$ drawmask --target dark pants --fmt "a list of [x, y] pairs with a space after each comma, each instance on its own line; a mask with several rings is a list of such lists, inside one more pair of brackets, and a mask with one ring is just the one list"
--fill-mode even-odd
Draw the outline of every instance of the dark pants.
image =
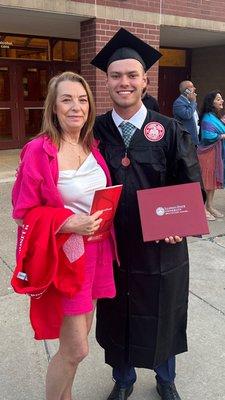
[[[136, 381], [137, 377], [134, 367], [126, 365], [123, 367], [114, 367], [113, 370], [113, 378], [116, 382], [121, 388], [126, 388], [133, 384]], [[156, 372], [156, 379], [159, 383], [163, 384], [170, 383], [174, 381], [176, 375], [175, 372], [175, 356], [171, 357], [165, 362], [153, 370]]]

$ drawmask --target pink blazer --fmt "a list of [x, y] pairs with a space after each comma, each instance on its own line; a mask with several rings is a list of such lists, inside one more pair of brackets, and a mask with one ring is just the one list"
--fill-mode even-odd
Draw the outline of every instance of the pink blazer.
[[[13, 210], [12, 215], [14, 219], [23, 219], [28, 210], [32, 209], [32, 208], [45, 205], [51, 207], [64, 207], [63, 201], [60, 193], [57, 188], [58, 178], [59, 174], [57, 156], [57, 148], [52, 142], [49, 137], [43, 134], [29, 142], [25, 145], [21, 153], [21, 161], [18, 168], [16, 180], [12, 192], [12, 198]], [[102, 168], [105, 173], [107, 180], [107, 186], [111, 185], [112, 183], [108, 168], [104, 160], [97, 147], [93, 146], [91, 151], [98, 163]], [[118, 257], [116, 247], [114, 230], [112, 228], [112, 235], [114, 243], [116, 258], [118, 261]], [[20, 236], [21, 230], [20, 228], [18, 234]]]
[[[14, 219], [23, 219], [28, 209], [42, 205], [47, 205], [53, 207], [62, 207], [64, 206], [62, 198], [57, 188], [58, 178], [59, 174], [57, 156], [57, 148], [46, 135], [42, 135], [27, 143], [24, 147], [21, 153], [21, 161], [18, 168], [16, 180], [12, 192], [13, 216]], [[92, 153], [104, 171], [107, 179], [107, 186], [112, 184], [108, 168], [98, 149], [93, 146], [92, 149]]]

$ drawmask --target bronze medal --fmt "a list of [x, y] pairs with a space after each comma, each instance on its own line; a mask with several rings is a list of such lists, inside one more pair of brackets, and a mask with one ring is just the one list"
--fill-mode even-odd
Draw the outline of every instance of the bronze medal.
[[122, 162], [121, 162], [124, 167], [128, 167], [130, 164], [131, 163], [129, 158], [126, 156], [122, 158]]

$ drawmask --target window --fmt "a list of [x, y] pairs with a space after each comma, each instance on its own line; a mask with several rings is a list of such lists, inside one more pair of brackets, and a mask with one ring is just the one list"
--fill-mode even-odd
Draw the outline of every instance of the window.
[[0, 58], [28, 60], [51, 61], [68, 61], [73, 62], [79, 60], [79, 42], [75, 40], [71, 40], [48, 38], [35, 37], [22, 35], [16, 35], [0, 34]]
[[15, 59], [44, 60], [42, 61], [49, 60], [50, 49], [49, 48], [49, 40], [47, 39], [30, 37], [26, 36], [0, 35], [0, 57]]
[[54, 45], [53, 50], [53, 60], [58, 61], [74, 61], [78, 59], [79, 55], [79, 53], [78, 42], [62, 40], [58, 40]]
[[168, 67], [185, 67], [186, 65], [186, 50], [180, 49], [174, 49], [160, 48], [160, 50], [159, 50], [162, 55], [162, 56], [159, 61], [159, 66]]

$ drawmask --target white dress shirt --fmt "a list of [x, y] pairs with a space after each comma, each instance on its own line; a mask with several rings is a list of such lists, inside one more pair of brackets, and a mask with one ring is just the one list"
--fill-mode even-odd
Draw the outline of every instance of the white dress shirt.
[[122, 137], [122, 131], [120, 127], [119, 126], [123, 121], [128, 122], [129, 122], [134, 125], [136, 129], [141, 129], [144, 122], [146, 118], [147, 114], [147, 110], [143, 103], [142, 104], [140, 108], [129, 120], [124, 120], [113, 108], [112, 112], [112, 116], [113, 120], [119, 131]]
[[197, 131], [199, 135], [200, 126], [199, 125], [199, 116], [197, 111], [196, 109], [193, 115], [193, 116], [195, 120]]

